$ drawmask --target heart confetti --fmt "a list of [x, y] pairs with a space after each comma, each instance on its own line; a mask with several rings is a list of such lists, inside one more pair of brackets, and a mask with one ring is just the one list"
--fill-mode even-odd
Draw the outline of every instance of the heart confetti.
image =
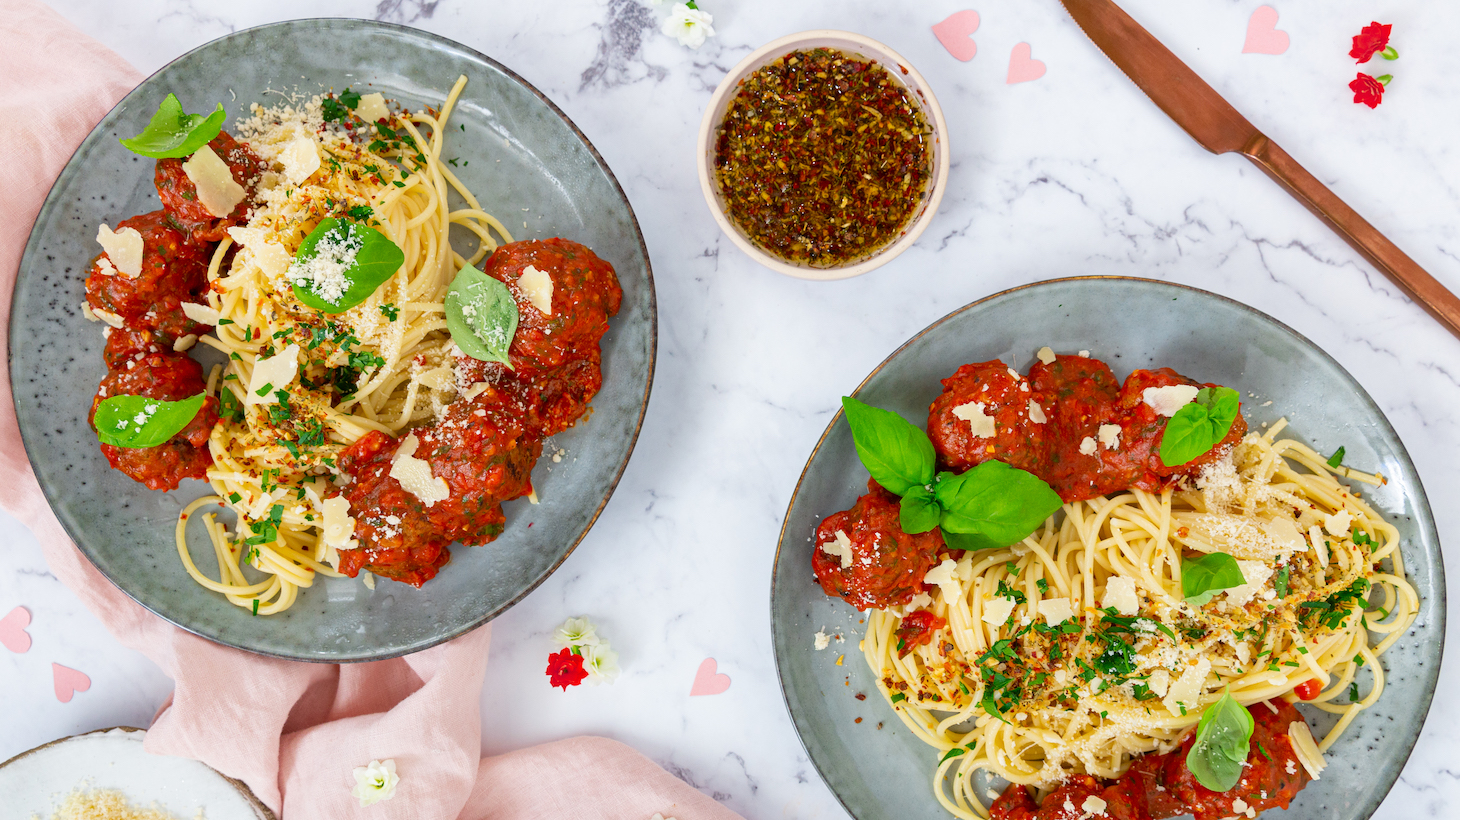
[[952, 56], [960, 61], [967, 62], [973, 59], [977, 52], [977, 45], [971, 36], [980, 26], [980, 16], [976, 10], [964, 10], [956, 12], [932, 27], [933, 32], [939, 41]]
[[1273, 7], [1264, 5], [1255, 10], [1250, 18], [1242, 53], [1247, 53], [1277, 55], [1285, 53], [1291, 43], [1288, 33], [1277, 29], [1278, 13]]
[[1014, 84], [1038, 80], [1046, 74], [1046, 66], [1044, 62], [1032, 58], [1032, 48], [1030, 44], [1021, 42], [1015, 45], [1011, 54], [1006, 84]]
[[31, 638], [24, 628], [31, 623], [31, 615], [25, 607], [16, 605], [0, 622], [0, 642], [9, 650], [18, 654], [27, 652], [32, 644]]
[[55, 696], [62, 703], [70, 702], [75, 692], [83, 692], [89, 690], [92, 682], [87, 675], [77, 670], [72, 669], [53, 662], [52, 665]]
[[727, 674], [717, 673], [717, 664], [715, 658], [706, 658], [699, 666], [691, 689], [690, 696], [718, 695], [724, 692], [731, 686], [731, 679]]

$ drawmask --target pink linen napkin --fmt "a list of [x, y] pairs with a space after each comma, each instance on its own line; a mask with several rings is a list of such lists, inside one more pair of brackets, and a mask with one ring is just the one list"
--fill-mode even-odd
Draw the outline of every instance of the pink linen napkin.
[[[624, 745], [604, 738], [574, 738], [481, 760], [480, 700], [491, 633], [490, 626], [406, 658], [342, 666], [291, 662], [251, 655], [194, 636], [149, 613], [106, 580], [70, 541], [45, 501], [24, 452], [14, 412], [8, 369], [0, 369], [0, 475], [8, 476], [0, 504], [34, 532], [54, 573], [99, 617], [118, 641], [145, 654], [176, 681], [175, 691], [159, 712], [144, 744], [148, 752], [196, 758], [245, 783], [284, 820], [366, 817], [376, 820], [428, 820], [559, 817], [648, 819], [654, 812], [689, 820], [729, 820], [737, 816]], [[142, 78], [134, 68], [35, 0], [0, 0], [0, 148], [5, 196], [0, 197], [0, 351], [7, 345], [10, 302], [24, 245], [46, 193], [77, 145], [108, 110]], [[393, 757], [401, 778], [394, 798], [363, 810], [351, 795], [354, 767]]]

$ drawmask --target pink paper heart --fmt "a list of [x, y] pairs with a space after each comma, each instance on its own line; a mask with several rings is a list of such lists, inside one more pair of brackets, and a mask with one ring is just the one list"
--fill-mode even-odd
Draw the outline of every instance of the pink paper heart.
[[31, 622], [31, 614], [22, 606], [17, 606], [6, 615], [0, 622], [0, 641], [6, 648], [15, 653], [25, 653], [32, 646], [32, 641], [25, 629]]
[[956, 12], [940, 22], [932, 26], [932, 30], [939, 41], [956, 59], [966, 62], [972, 60], [977, 52], [977, 46], [970, 36], [980, 27], [980, 16], [976, 10], [964, 10]]
[[1269, 54], [1274, 55], [1283, 54], [1290, 45], [1289, 33], [1276, 29], [1279, 14], [1273, 7], [1264, 5], [1254, 11], [1249, 21], [1243, 53]]
[[690, 692], [690, 696], [716, 695], [724, 692], [730, 687], [731, 681], [729, 675], [717, 673], [717, 664], [715, 658], [706, 658], [699, 666]]
[[60, 702], [67, 703], [71, 700], [75, 692], [85, 692], [91, 687], [91, 680], [85, 673], [52, 662], [55, 695]]
[[1027, 43], [1019, 43], [1014, 46], [1011, 54], [1006, 84], [1013, 84], [1037, 80], [1044, 76], [1046, 72], [1046, 65], [1041, 61], [1032, 58], [1032, 46]]

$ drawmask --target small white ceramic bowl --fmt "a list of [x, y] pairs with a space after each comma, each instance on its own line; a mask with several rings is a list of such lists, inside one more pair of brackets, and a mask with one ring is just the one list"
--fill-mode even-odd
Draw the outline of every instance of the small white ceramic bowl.
[[[772, 270], [795, 277], [818, 280], [837, 280], [859, 275], [886, 264], [913, 244], [932, 220], [944, 194], [949, 167], [946, 124], [940, 107], [926, 80], [900, 55], [878, 41], [854, 33], [834, 30], [811, 30], [780, 38], [756, 50], [735, 66], [718, 86], [704, 114], [698, 138], [698, 169], [701, 186], [710, 211], [725, 234], [750, 257]], [[791, 263], [767, 252], [754, 244], [728, 216], [715, 176], [715, 136], [742, 78], [791, 51], [829, 47], [857, 57], [875, 60], [908, 90], [911, 97], [921, 105], [926, 121], [931, 125], [932, 171], [922, 209], [914, 215], [900, 237], [872, 255], [840, 267], [815, 267]]]

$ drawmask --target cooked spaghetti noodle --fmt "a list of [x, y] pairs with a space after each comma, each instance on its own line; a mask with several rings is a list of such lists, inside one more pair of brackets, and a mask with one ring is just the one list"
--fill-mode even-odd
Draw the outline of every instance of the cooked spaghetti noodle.
[[[964, 553], [933, 594], [901, 607], [870, 610], [862, 649], [884, 698], [913, 733], [940, 753], [932, 783], [942, 805], [958, 818], [988, 817], [986, 776], [1051, 790], [1075, 773], [1117, 779], [1143, 753], [1172, 751], [1208, 706], [1228, 691], [1243, 705], [1292, 696], [1294, 689], [1318, 681], [1305, 699], [1339, 720], [1316, 745], [1304, 728], [1293, 738], [1300, 759], [1315, 777], [1322, 757], [1358, 714], [1381, 697], [1385, 680], [1379, 657], [1414, 622], [1419, 598], [1405, 575], [1397, 529], [1335, 475], [1374, 486], [1384, 478], [1331, 465], [1299, 442], [1277, 438], [1285, 420], [1265, 434], [1248, 434], [1227, 457], [1206, 467], [1195, 488], [1153, 493], [1137, 489], [1064, 505], [1042, 528], [1010, 548]], [[1182, 555], [1224, 551], [1237, 559], [1248, 582], [1195, 607], [1182, 599]], [[925, 645], [899, 648], [899, 628], [907, 615], [924, 608], [943, 621]], [[1362, 667], [1372, 673], [1372, 684], [1362, 696], [1355, 687]]]
[[[216, 335], [200, 339], [230, 358], [208, 376], [208, 394], [219, 396], [224, 411], [208, 442], [214, 464], [206, 474], [216, 494], [197, 499], [184, 510], [177, 525], [177, 548], [188, 573], [200, 584], [261, 615], [284, 611], [319, 573], [337, 578], [335, 550], [326, 542], [324, 500], [339, 452], [372, 430], [396, 435], [439, 414], [459, 393], [442, 301], [457, 270], [479, 262], [512, 237], [448, 168], [443, 156], [448, 118], [468, 78], [459, 78], [439, 110], [390, 115], [381, 124], [354, 129], [322, 127], [318, 98], [304, 106], [253, 107], [254, 118], [240, 126], [250, 148], [275, 167], [259, 185], [259, 201], [245, 229], [233, 228], [212, 255], [206, 306], [218, 312]], [[307, 235], [326, 217], [364, 217], [404, 252], [404, 265], [362, 303], [332, 317], [309, 308], [294, 295], [288, 264]], [[184, 532], [190, 516], [213, 503], [230, 507], [239, 517], [234, 535], [209, 512], [202, 516], [220, 568], [220, 578], [208, 578], [191, 557]], [[295, 380], [249, 395], [255, 368], [292, 346], [303, 352]], [[305, 179], [292, 179], [285, 151], [303, 135], [317, 140], [321, 163]], [[450, 227], [466, 228], [480, 244], [469, 258], [451, 247]], [[241, 569], [245, 563], [266, 576], [251, 584]], [[453, 190], [466, 204], [453, 210], [447, 200]]]

